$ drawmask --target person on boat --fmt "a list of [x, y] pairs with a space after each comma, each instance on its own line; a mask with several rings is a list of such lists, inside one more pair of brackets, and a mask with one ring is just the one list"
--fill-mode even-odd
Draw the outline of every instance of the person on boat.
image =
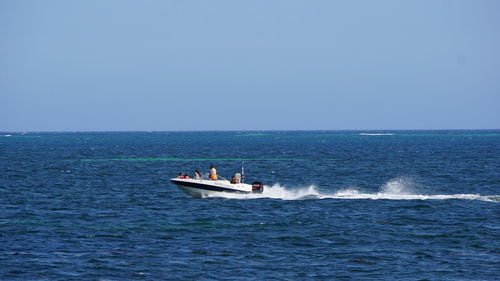
[[239, 173], [235, 173], [232, 177], [230, 183], [233, 184], [239, 184], [241, 181], [241, 174]]
[[184, 174], [183, 178], [186, 179], [190, 179], [189, 175], [187, 174], [188, 173]]
[[214, 165], [212, 165], [210, 166], [210, 170], [209, 179], [212, 180], [217, 180], [217, 178], [218, 178], [216, 169]]
[[194, 178], [198, 180], [202, 179], [201, 178], [201, 173], [197, 170], [195, 170], [194, 174]]
[[182, 171], [181, 174], [180, 172], [177, 178], [182, 179], [184, 178]]

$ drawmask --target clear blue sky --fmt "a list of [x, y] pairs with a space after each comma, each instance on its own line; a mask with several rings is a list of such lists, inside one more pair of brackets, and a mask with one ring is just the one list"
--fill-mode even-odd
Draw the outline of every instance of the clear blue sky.
[[276, 0], [248, 1], [187, 0], [167, 1], [81, 0], [39, 1], [0, 0], [0, 131], [205, 130], [336, 129], [461, 129], [500, 128], [500, 0], [354, 1]]

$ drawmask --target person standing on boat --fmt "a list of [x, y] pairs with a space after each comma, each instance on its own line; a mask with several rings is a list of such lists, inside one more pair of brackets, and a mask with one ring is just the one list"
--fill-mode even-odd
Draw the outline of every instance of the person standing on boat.
[[209, 179], [212, 180], [217, 180], [217, 178], [218, 178], [216, 169], [214, 165], [212, 165], [210, 166], [210, 170]]

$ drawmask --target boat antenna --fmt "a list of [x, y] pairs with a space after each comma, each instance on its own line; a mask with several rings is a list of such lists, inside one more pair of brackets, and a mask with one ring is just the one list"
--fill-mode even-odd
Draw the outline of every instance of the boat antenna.
[[244, 170], [244, 161], [242, 161], [241, 166], [241, 183], [244, 183], [244, 177], [245, 179]]

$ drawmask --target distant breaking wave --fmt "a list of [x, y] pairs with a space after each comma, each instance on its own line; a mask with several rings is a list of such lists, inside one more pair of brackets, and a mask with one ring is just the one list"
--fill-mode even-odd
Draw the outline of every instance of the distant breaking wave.
[[361, 192], [357, 187], [351, 187], [339, 190], [333, 193], [326, 193], [318, 191], [317, 186], [311, 185], [306, 187], [290, 189], [281, 185], [277, 184], [266, 188], [262, 194], [240, 194], [230, 193], [224, 194], [223, 198], [242, 199], [248, 199], [269, 198], [287, 200], [327, 199], [346, 199], [357, 200], [362, 199], [381, 200], [446, 200], [451, 199], [474, 200], [493, 202], [500, 202], [500, 195], [485, 196], [478, 194], [449, 194], [451, 195], [441, 194], [433, 195], [419, 194], [414, 191], [413, 184], [408, 180], [404, 178], [398, 178], [392, 180], [381, 186], [378, 192], [374, 193]]
[[396, 135], [393, 133], [359, 133], [359, 135], [370, 136], [385, 136]]

